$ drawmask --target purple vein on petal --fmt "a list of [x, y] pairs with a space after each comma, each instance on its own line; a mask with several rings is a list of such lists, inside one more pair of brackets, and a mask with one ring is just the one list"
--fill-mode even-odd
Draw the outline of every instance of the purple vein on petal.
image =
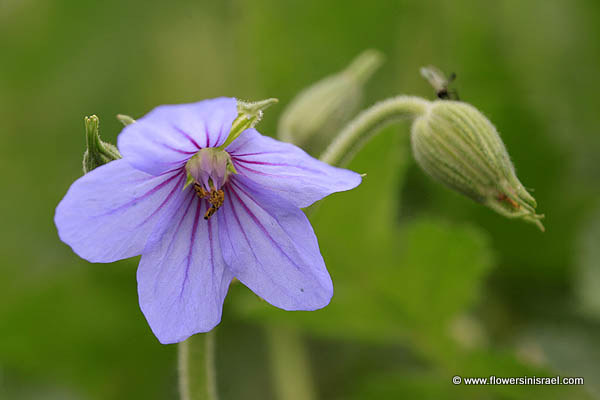
[[181, 172], [183, 165], [186, 161], [184, 160], [185, 161], [181, 161], [170, 163], [173, 164], [183, 164], [178, 166], [174, 168], [161, 173], [159, 176], [171, 173], [180, 170]]
[[212, 227], [212, 223], [211, 219], [208, 219], [207, 224], [208, 232], [208, 236], [210, 253], [211, 267], [211, 271], [214, 277], [214, 264], [213, 259], [214, 261], [213, 246], [213, 242]]
[[178, 149], [164, 143], [161, 143], [162, 146], [172, 151], [182, 154], [187, 155], [191, 155], [197, 153], [194, 151], [186, 151]]
[[183, 174], [179, 174], [179, 179], [177, 183], [175, 184], [173, 188], [168, 194], [160, 205], [148, 216], [141, 223], [137, 225], [135, 229], [139, 228], [140, 227], [157, 214], [162, 208], [173, 196], [179, 188], [180, 185], [183, 181], [184, 176]]
[[[265, 208], [250, 195], [238, 184], [233, 182], [231, 183], [236, 185], [235, 186], [251, 200], [256, 206], [260, 208], [268, 214], [271, 215]], [[284, 232], [286, 232], [285, 228], [282, 226], [278, 218], [273, 217], [275, 221]]]
[[[214, 247], [213, 234], [213, 222], [211, 218], [207, 222], [209, 246], [210, 252], [210, 261], [211, 271], [213, 278], [215, 275], [215, 265], [214, 250], [213, 245]], [[220, 289], [222, 282], [225, 277], [226, 273], [222, 271], [221, 278], [221, 282], [217, 283], [216, 279], [212, 279], [213, 293], [220, 293]]]
[[[175, 229], [168, 246], [167, 249], [164, 254], [169, 254], [177, 237], [177, 233], [180, 229], [188, 213], [192, 203], [195, 198], [195, 196], [189, 196], [190, 200], [187, 205], [183, 215], [178, 223], [177, 228]], [[154, 292], [156, 296], [157, 287], [159, 280], [156, 280], [155, 283]]]
[[251, 172], [258, 173], [256, 174], [267, 176], [276, 176], [274, 175], [281, 176], [277, 174], [264, 173], [266, 172], [256, 170], [243, 165], [238, 163], [238, 160], [234, 160], [234, 166], [237, 168], [241, 168]]
[[179, 175], [175, 174], [174, 175], [166, 179], [162, 182], [151, 189], [142, 195], [133, 199], [122, 205], [114, 209], [110, 210], [105, 213], [98, 215], [92, 216], [93, 218], [102, 217], [113, 214], [123, 209], [131, 206], [156, 192], [166, 185], [171, 181]]
[[[275, 286], [278, 286], [281, 290], [285, 290], [285, 288], [273, 278], [273, 277], [266, 269], [260, 260], [257, 256], [251, 243], [242, 225], [236, 210], [234, 204], [231, 194], [233, 190], [227, 187], [227, 194], [226, 198], [230, 204], [230, 209], [231, 209], [236, 222], [240, 230], [243, 235], [246, 242], [256, 261], [262, 270]], [[228, 229], [226, 229], [227, 235], [230, 243], [234, 243], [231, 239], [231, 237]], [[224, 212], [225, 221], [224, 225], [229, 227], [227, 220], [226, 214]]]
[[[198, 149], [200, 149], [201, 148], [195, 140], [188, 134], [180, 128], [174, 125], [172, 125], [172, 128], [182, 135], [192, 143]], [[196, 152], [191, 152], [191, 154], [194, 154]]]
[[236, 168], [240, 168], [253, 173], [264, 176], [274, 176], [278, 178], [286, 178], [291, 179], [289, 178], [295, 179], [299, 177], [296, 175], [292, 175], [277, 173], [269, 173], [262, 171], [257, 170], [238, 163], [234, 163], [234, 164]]
[[272, 154], [285, 154], [285, 152], [277, 151], [266, 151], [262, 152], [246, 153], [241, 154], [234, 152], [236, 151], [231, 151], [230, 154], [233, 157], [243, 157], [259, 155]]
[[309, 172], [312, 172], [318, 174], [323, 174], [322, 170], [313, 169], [298, 165], [293, 165], [282, 163], [274, 163], [259, 161], [245, 160], [237, 159], [236, 157], [235, 161], [242, 163], [253, 164], [261, 165], [274, 166], [280, 166], [290, 168], [295, 168]]
[[[299, 270], [301, 269], [299, 265], [285, 252], [273, 238], [268, 231], [256, 216], [241, 199], [235, 190], [230, 190], [245, 210], [250, 216], [256, 224], [260, 227], [263, 232], [277, 248], [280, 252], [283, 255]], [[233, 181], [231, 181], [232, 185], [239, 189], [243, 193], [253, 202], [260, 208], [266, 212], [270, 215], [267, 210], [266, 210], [253, 198], [237, 184]], [[276, 217], [272, 216], [277, 222], [279, 226], [283, 229], [280, 224]]]
[[198, 226], [199, 216], [202, 205], [202, 202], [198, 199], [196, 203], [197, 204], [191, 235], [189, 248], [188, 253], [186, 257], [186, 264], [184, 278], [179, 296], [180, 299], [183, 294], [183, 292], [187, 283], [189, 274], [190, 262], [193, 250], [195, 243], [195, 239]]
[[214, 145], [215, 146], [216, 146], [220, 143], [221, 139], [223, 133], [224, 125], [221, 125], [221, 128], [220, 128], [218, 136]]

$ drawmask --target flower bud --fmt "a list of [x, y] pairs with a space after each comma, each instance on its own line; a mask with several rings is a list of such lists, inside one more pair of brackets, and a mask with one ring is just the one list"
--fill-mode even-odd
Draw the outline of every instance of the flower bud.
[[313, 154], [321, 151], [331, 138], [355, 113], [360, 105], [363, 92], [363, 86], [377, 68], [381, 65], [383, 57], [377, 50], [367, 50], [361, 54], [344, 70], [336, 74], [324, 78], [301, 92], [292, 101], [284, 111], [279, 122], [278, 135], [280, 139], [303, 147]]
[[535, 214], [536, 201], [527, 191], [516, 176], [514, 167], [502, 141], [494, 126], [484, 115], [471, 105], [462, 102], [445, 100], [432, 102], [427, 111], [413, 122], [411, 139], [414, 156], [420, 166], [430, 175], [437, 180], [480, 203], [509, 218], [518, 218], [536, 224], [543, 232], [544, 228], [540, 220], [544, 216]]
[[99, 119], [95, 114], [89, 117], [85, 117], [86, 139], [86, 150], [83, 157], [83, 170], [84, 174], [98, 167], [116, 159], [120, 159], [121, 156], [116, 146], [102, 141], [99, 136]]

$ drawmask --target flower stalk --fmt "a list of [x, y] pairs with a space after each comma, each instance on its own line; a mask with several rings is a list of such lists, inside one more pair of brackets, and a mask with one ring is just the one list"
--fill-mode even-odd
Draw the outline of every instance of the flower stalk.
[[217, 380], [215, 363], [216, 353], [216, 329], [206, 333], [195, 335], [178, 344], [178, 372], [180, 400], [218, 400]]
[[275, 398], [283, 400], [312, 400], [316, 398], [316, 392], [311, 374], [307, 349], [301, 334], [297, 329], [275, 325], [266, 326], [267, 341], [269, 348], [270, 363], [273, 376], [274, 386]]
[[320, 160], [331, 165], [340, 167], [348, 164], [354, 156], [371, 138], [374, 135], [387, 125], [396, 121], [404, 119], [413, 119], [425, 113], [430, 102], [422, 98], [410, 96], [398, 96], [380, 102], [362, 112], [354, 119], [341, 131], [327, 148], [321, 156]]

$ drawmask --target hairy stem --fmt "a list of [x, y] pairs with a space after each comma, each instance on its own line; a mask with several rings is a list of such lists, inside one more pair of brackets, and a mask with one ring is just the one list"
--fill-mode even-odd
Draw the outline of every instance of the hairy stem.
[[181, 400], [218, 400], [215, 360], [215, 339], [216, 333], [214, 328], [212, 331], [202, 334], [197, 334], [178, 344], [179, 391]]
[[410, 118], [414, 118], [425, 113], [429, 105], [429, 101], [418, 97], [408, 96], [399, 96], [379, 102], [362, 112], [349, 123], [336, 137], [324, 152], [320, 158], [320, 160], [329, 164], [341, 167], [347, 165], [354, 156], [370, 139], [374, 135], [382, 129], [386, 125], [401, 119]]

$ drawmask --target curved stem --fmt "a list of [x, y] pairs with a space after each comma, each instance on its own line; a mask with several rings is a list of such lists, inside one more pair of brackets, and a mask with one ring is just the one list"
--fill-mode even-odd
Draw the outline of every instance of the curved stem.
[[215, 362], [215, 328], [212, 331], [202, 334], [195, 335], [178, 344], [179, 391], [181, 400], [218, 400], [217, 384]]
[[410, 96], [398, 96], [380, 102], [365, 110], [352, 120], [337, 136], [324, 152], [320, 158], [320, 160], [329, 164], [344, 167], [370, 138], [386, 125], [393, 122], [401, 119], [418, 117], [426, 112], [430, 102], [422, 98]]

